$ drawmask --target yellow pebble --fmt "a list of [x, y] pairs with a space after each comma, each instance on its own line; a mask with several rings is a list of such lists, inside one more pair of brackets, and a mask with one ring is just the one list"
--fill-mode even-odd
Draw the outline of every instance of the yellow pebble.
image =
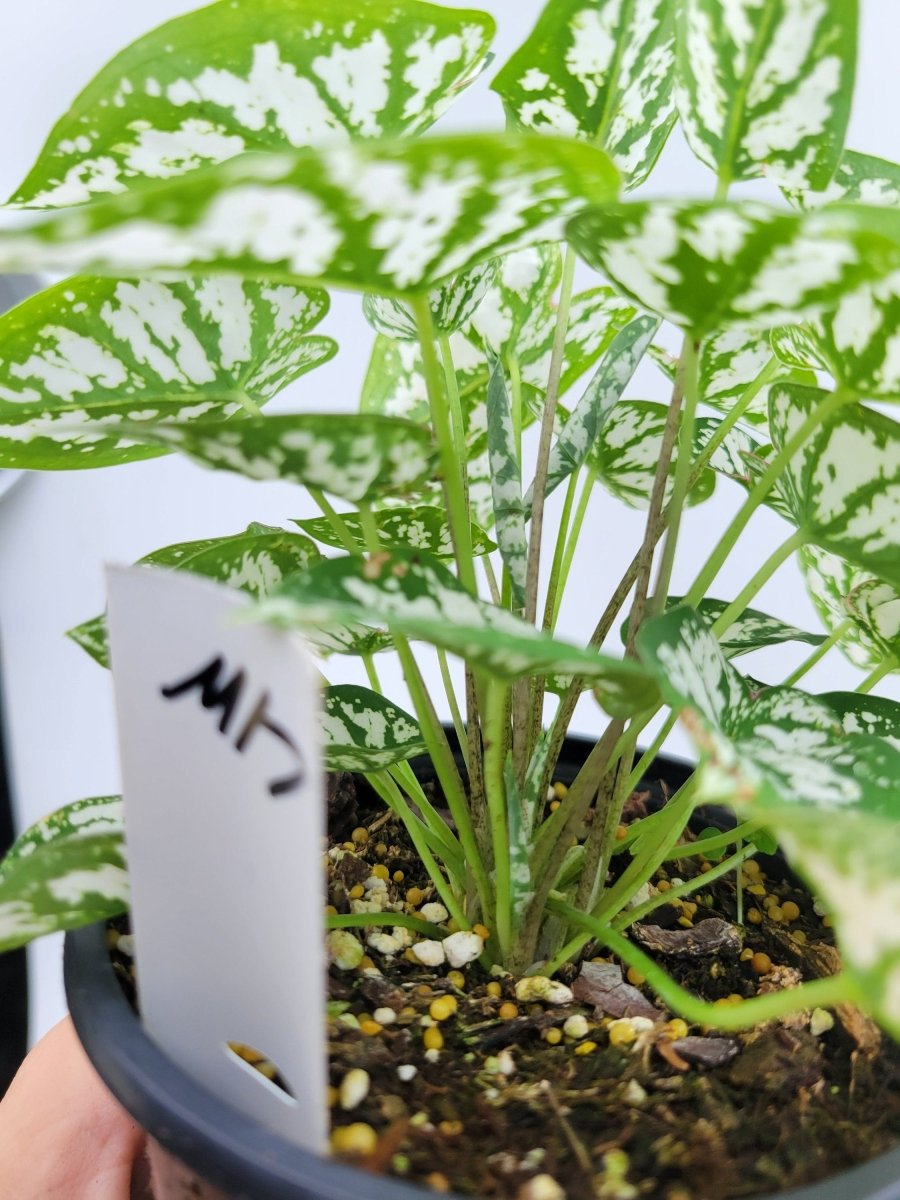
[[380, 1023], [371, 1018], [359, 1020], [359, 1027], [362, 1033], [367, 1036], [375, 1036], [381, 1032], [383, 1028]]
[[497, 981], [492, 981], [487, 984], [486, 991], [488, 995], [493, 998], [499, 998], [502, 993], [501, 985]]
[[425, 1179], [426, 1186], [431, 1190], [440, 1193], [446, 1193], [450, 1191], [450, 1184], [446, 1176], [439, 1172], [431, 1172]]
[[765, 896], [766, 893], [764, 885], [760, 883], [752, 883], [747, 889], [752, 895], [759, 896]]
[[770, 957], [766, 954], [762, 952], [756, 952], [750, 961], [752, 970], [757, 974], [761, 976], [768, 974], [772, 969], [772, 963]]
[[482, 924], [475, 924], [472, 928], [472, 932], [483, 939], [486, 943], [491, 937], [490, 930]]
[[666, 1037], [670, 1040], [677, 1040], [687, 1036], [688, 1032], [688, 1025], [682, 1018], [674, 1018], [665, 1025]]
[[590, 1041], [582, 1041], [574, 1048], [574, 1053], [579, 1056], [586, 1056], [596, 1051], [598, 1047], [596, 1042]]
[[789, 923], [798, 919], [800, 915], [800, 908], [795, 902], [790, 900], [784, 902], [781, 906], [783, 920]]
[[561, 782], [557, 782], [553, 784], [553, 791], [558, 799], [564, 799], [568, 793], [568, 786]]
[[456, 1010], [457, 1004], [455, 1000], [452, 996], [442, 996], [432, 1000], [429, 1009], [429, 1013], [434, 1020], [440, 1022], [448, 1019]]
[[769, 906], [767, 914], [770, 920], [776, 923], [783, 923], [783, 910], [778, 904]]
[[501, 1005], [498, 1011], [499, 1017], [504, 1020], [511, 1020], [517, 1017], [519, 1012], [518, 1007], [511, 1002], [507, 1001]]
[[417, 985], [414, 990], [416, 994], [425, 997], [429, 997], [433, 995], [433, 990], [430, 985], [422, 983]]
[[619, 824], [616, 829], [615, 834], [615, 839], [619, 841], [624, 840], [627, 836], [628, 831], [626, 826], [623, 824]]
[[550, 811], [554, 812], [559, 808], [561, 803], [558, 799], [554, 799], [550, 804]]
[[466, 979], [463, 973], [458, 970], [451, 970], [447, 976], [448, 981], [457, 989], [461, 990], [465, 989]]
[[677, 924], [685, 928], [692, 928], [694, 923], [688, 916], [682, 916], [677, 919]]
[[325, 911], [326, 915], [337, 915], [337, 910], [335, 906], [329, 904], [325, 906]]
[[769, 908], [778, 904], [777, 898], [773, 895], [769, 894], [764, 897], [763, 902], [764, 907], [768, 909]]
[[635, 986], [641, 986], [645, 981], [645, 977], [633, 967], [629, 967], [627, 973], [627, 978], [628, 982]]
[[402, 1007], [397, 1017], [402, 1020], [408, 1020], [419, 1016], [417, 1011], [413, 1006], [406, 1006]]
[[749, 859], [743, 863], [742, 868], [745, 874], [751, 877], [756, 878], [760, 877], [761, 871], [759, 864], [753, 859]]
[[440, 1029], [436, 1026], [431, 1026], [426, 1028], [423, 1034], [423, 1044], [427, 1050], [439, 1050], [443, 1048], [444, 1043], [444, 1039]]
[[443, 1120], [438, 1125], [439, 1131], [446, 1136], [452, 1137], [459, 1136], [463, 1131], [464, 1127], [462, 1121], [458, 1120]]
[[763, 915], [758, 908], [752, 908], [747, 911], [746, 917], [749, 923], [756, 925], [760, 925], [763, 919]]
[[333, 1151], [337, 1154], [351, 1155], [363, 1157], [373, 1153], [377, 1145], [377, 1134], [370, 1125], [360, 1122], [345, 1126], [340, 1126], [334, 1129], [331, 1134], [331, 1144]]
[[690, 918], [693, 918], [698, 910], [698, 905], [692, 902], [684, 901], [682, 903], [682, 907], [684, 914]]
[[339, 1097], [339, 1089], [330, 1084], [327, 1090], [327, 1101], [328, 1107], [333, 1107], [338, 1103]]
[[358, 827], [352, 831], [351, 838], [352, 842], [360, 846], [368, 844], [369, 836], [368, 830], [363, 827]]
[[399, 884], [403, 882], [405, 878], [404, 871], [398, 870], [393, 873], [392, 877], [393, 883]]
[[406, 902], [412, 907], [416, 908], [420, 906], [425, 898], [425, 892], [417, 887], [412, 887], [406, 893]]
[[[621, 1024], [616, 1023], [611, 1026], [608, 1033], [610, 1045], [615, 1046], [626, 1046], [631, 1044], [635, 1041], [637, 1036], [635, 1031], [630, 1024], [626, 1022]], [[575, 1053], [579, 1053], [581, 1047], [577, 1047]]]
[[387, 854], [388, 850], [388, 846], [383, 842], [378, 842], [375, 847], [375, 854], [379, 857], [383, 857]]
[[741, 951], [740, 957], [740, 961], [744, 962], [749, 961], [752, 959], [754, 952], [751, 948], [747, 947]]
[[556, 1027], [551, 1027], [544, 1031], [543, 1037], [545, 1041], [551, 1045], [558, 1045], [562, 1040], [563, 1035], [560, 1029]]
[[370, 970], [375, 968], [375, 964], [371, 957], [366, 955], [360, 961], [357, 968], [360, 971]]
[[671, 889], [671, 885], [669, 881], [664, 879], [662, 879], [657, 882], [656, 887], [659, 892], [666, 892]]
[[701, 864], [700, 869], [701, 873], [707, 873], [712, 869], [712, 865], [707, 861], [705, 861]]
[[351, 841], [346, 841], [342, 844], [342, 848], [346, 851], [353, 851], [357, 849], [356, 844]]
[[822, 918], [822, 923], [823, 927], [827, 928], [831, 928], [833, 925], [833, 918], [829, 915], [827, 915]]
[[373, 867], [372, 872], [373, 876], [382, 880], [388, 880], [390, 876], [388, 869], [384, 864], [378, 864]]
[[793, 933], [794, 940], [800, 944], [807, 944], [807, 937], [806, 933], [802, 930], [798, 930]]
[[447, 928], [453, 933], [458, 932], [461, 928], [459, 923], [455, 917], [451, 917], [446, 923]]
[[360, 899], [365, 895], [365, 890], [362, 884], [356, 884], [350, 889], [349, 894], [350, 899]]

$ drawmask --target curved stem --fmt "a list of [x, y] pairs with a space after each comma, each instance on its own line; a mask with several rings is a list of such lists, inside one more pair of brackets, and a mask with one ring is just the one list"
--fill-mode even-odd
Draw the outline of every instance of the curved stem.
[[743, 862], [758, 852], [756, 846], [746, 846], [706, 872], [675, 886], [639, 905], [620, 914], [613, 922], [614, 928], [622, 932], [631, 925], [642, 920], [656, 909], [673, 900], [693, 893], [703, 888], [708, 884], [738, 868]]
[[780, 566], [798, 549], [806, 542], [806, 535], [798, 529], [780, 545], [776, 548], [755, 573], [736, 598], [724, 611], [712, 626], [712, 632], [717, 637], [721, 637], [744, 611], [759, 591]]
[[402, 926], [431, 939], [442, 939], [448, 936], [449, 931], [408, 914], [391, 912], [368, 912], [364, 913], [338, 914], [327, 914], [325, 918], [326, 929], [358, 928], [379, 925]]
[[854, 623], [851, 617], [847, 617], [832, 631], [830, 635], [809, 654], [784, 680], [781, 686], [786, 687], [792, 687], [818, 663], [852, 628]]
[[891, 656], [878, 666], [857, 686], [856, 691], [864, 694], [870, 692], [873, 687], [883, 678], [898, 668], [900, 664], [896, 658]]
[[585, 472], [585, 477], [582, 490], [567, 539], [560, 566], [557, 590], [550, 618], [550, 630], [555, 629], [562, 599], [565, 594], [568, 579], [590, 499], [597, 480], [596, 474], [588, 467]]
[[665, 855], [664, 861], [672, 861], [695, 856], [724, 848], [745, 839], [761, 825], [756, 821], [746, 821], [729, 831], [677, 845]]

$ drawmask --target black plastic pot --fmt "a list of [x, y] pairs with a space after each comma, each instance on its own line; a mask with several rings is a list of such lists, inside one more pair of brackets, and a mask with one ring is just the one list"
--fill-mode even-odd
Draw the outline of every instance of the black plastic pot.
[[[361, 1200], [434, 1200], [435, 1193], [391, 1178], [371, 1175], [295, 1147], [260, 1124], [247, 1118], [196, 1083], [148, 1037], [117, 981], [107, 952], [105, 926], [100, 924], [68, 934], [65, 950], [65, 979], [69, 1006], [79, 1037], [100, 1076], [120, 1102], [149, 1135], [155, 1177], [165, 1190], [158, 1200]], [[765, 1200], [900, 1200], [900, 1148], [827, 1181]], [[591, 745], [586, 739], [568, 738], [558, 778], [573, 777]], [[657, 761], [652, 777], [662, 778], [674, 790], [691, 774], [689, 765], [663, 757]]]

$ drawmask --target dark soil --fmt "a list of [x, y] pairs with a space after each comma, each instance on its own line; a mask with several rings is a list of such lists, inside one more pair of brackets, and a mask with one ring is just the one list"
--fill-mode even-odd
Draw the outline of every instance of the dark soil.
[[[489, 975], [475, 962], [458, 972], [421, 966], [406, 949], [388, 957], [369, 945], [357, 969], [329, 971], [329, 1038], [332, 1127], [365, 1126], [338, 1137], [358, 1141], [362, 1152], [346, 1156], [368, 1170], [389, 1173], [443, 1192], [506, 1200], [718, 1200], [761, 1196], [815, 1182], [883, 1152], [900, 1140], [900, 1047], [882, 1038], [870, 1020], [849, 1007], [836, 1012], [833, 1029], [816, 1033], [808, 1013], [737, 1036], [740, 1051], [726, 1065], [708, 1069], [688, 1063], [672, 1043], [685, 1032], [664, 1016], [627, 1046], [610, 1044], [609, 1018], [596, 1016], [591, 1004], [546, 1005], [517, 1003], [514, 978]], [[801, 914], [789, 923], [768, 918], [765, 897], [744, 893], [745, 914], [755, 906], [762, 919], [716, 952], [663, 958], [676, 980], [708, 1000], [724, 1002], [833, 972], [839, 967], [829, 928], [778, 860], [761, 857], [760, 885], [781, 904], [793, 900]], [[348, 777], [331, 781], [330, 804], [337, 841], [330, 856], [329, 902], [341, 913], [376, 874], [387, 874], [388, 902], [411, 912], [436, 899], [400, 825]], [[654, 911], [652, 922], [672, 930], [687, 929], [713, 917], [736, 922], [735, 880], [731, 875], [692, 895], [696, 913], [677, 902]], [[349, 1107], [342, 1106], [341, 1086], [351, 1069], [369, 1074], [368, 1092]], [[702, 874], [702, 857], [668, 864], [655, 883]], [[586, 1016], [590, 1030], [579, 1038], [557, 1034], [573, 1014]], [[429, 1013], [434, 1000], [452, 995], [457, 1010], [439, 1023]], [[773, 970], [760, 976], [749, 959], [757, 951], [769, 956]], [[437, 1024], [444, 1043], [439, 1050], [426, 1048], [426, 1031]], [[130, 958], [113, 954], [121, 976], [129, 978]], [[562, 978], [572, 983], [579, 970], [573, 966]], [[692, 1026], [690, 1036], [716, 1035]], [[610, 959], [588, 948], [587, 958]]]

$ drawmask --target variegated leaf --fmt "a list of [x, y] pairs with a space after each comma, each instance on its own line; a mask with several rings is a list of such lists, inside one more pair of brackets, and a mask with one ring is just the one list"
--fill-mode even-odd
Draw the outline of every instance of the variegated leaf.
[[831, 206], [809, 213], [785, 212], [753, 202], [717, 203], [659, 201], [590, 209], [569, 222], [567, 237], [590, 265], [604, 272], [641, 305], [702, 336], [732, 325], [767, 328], [796, 322], [836, 307], [843, 296], [869, 283], [878, 283], [900, 267], [900, 212], [857, 205]]
[[619, 176], [603, 151], [577, 142], [534, 135], [475, 134], [467, 136], [331, 145], [275, 155], [253, 154], [83, 205], [75, 211], [42, 217], [0, 232], [0, 270], [88, 270], [96, 274], [229, 272], [274, 281], [308, 280], [390, 295], [422, 292], [489, 259], [529, 244], [561, 238], [567, 219], [590, 203], [614, 197]]
[[854, 82], [858, 16], [856, 0], [727, 0], [676, 0], [676, 19], [678, 58], [677, 105], [685, 135], [695, 154], [726, 182], [768, 174], [793, 186], [825, 187], [838, 165], [849, 116]]
[[[536, 316], [545, 317], [552, 311], [552, 300], [561, 278], [561, 249], [556, 243], [541, 243], [504, 256], [498, 263], [494, 280], [473, 316], [473, 340], [482, 340], [499, 355], [521, 355], [523, 334], [532, 329]], [[524, 340], [527, 347], [530, 338], [526, 336]]]
[[773, 351], [782, 363], [797, 368], [811, 370], [826, 370], [827, 366], [820, 353], [809, 325], [785, 326], [771, 330], [770, 338]]
[[867, 398], [900, 400], [900, 271], [896, 271], [876, 283], [862, 285], [842, 297], [836, 309], [810, 322], [808, 335], [818, 357], [840, 385]]
[[[813, 433], [791, 460], [781, 480], [781, 489], [799, 528], [815, 544], [843, 557], [898, 587], [900, 581], [900, 424], [880, 413], [857, 404], [846, 406]], [[780, 383], [770, 391], [770, 429], [775, 448], [781, 448], [826, 394], [821, 390]]]
[[858, 626], [868, 634], [880, 649], [883, 657], [895, 659], [900, 670], [900, 592], [889, 584], [873, 578], [864, 581], [854, 588], [846, 600], [847, 610]]
[[323, 560], [306, 572], [295, 575], [255, 608], [257, 620], [302, 629], [317, 628], [333, 620], [384, 625], [396, 634], [423, 640], [464, 658], [468, 662], [504, 679], [567, 669], [595, 680], [603, 703], [610, 711], [631, 713], [652, 700], [652, 688], [648, 692], [646, 674], [634, 661], [623, 661], [558, 641], [506, 610], [470, 595], [442, 563], [418, 552], [397, 550], [366, 558], [351, 556]]
[[[727, 415], [751, 388], [758, 388], [741, 418], [742, 423], [756, 427], [765, 426], [767, 419], [768, 392], [772, 378], [760, 386], [756, 383], [762, 373], [771, 371], [775, 352], [767, 334], [763, 331], [735, 326], [714, 334], [701, 344], [698, 368], [698, 391], [703, 402]], [[779, 365], [776, 377], [814, 385], [816, 380], [805, 364], [791, 364], [795, 370]]]
[[606, 0], [602, 4], [585, 0], [551, 0], [543, 10], [533, 31], [496, 77], [491, 87], [500, 95], [511, 123], [521, 128], [552, 131], [596, 142], [609, 152], [626, 179], [626, 187], [635, 187], [646, 179], [657, 160], [674, 122], [673, 90], [675, 57], [672, 6], [669, 0]]
[[[661, 323], [655, 317], [639, 316], [617, 333], [587, 388], [551, 447], [546, 485], [547, 495], [582, 465], [641, 361]], [[526, 506], [530, 512], [533, 494], [533, 483], [526, 498]]]
[[[451, 333], [468, 323], [482, 301], [496, 274], [496, 262], [491, 261], [478, 265], [429, 293], [428, 300], [435, 331], [439, 336]], [[415, 317], [409, 305], [396, 298], [367, 294], [363, 299], [363, 312], [368, 322], [377, 332], [390, 338], [404, 340], [418, 340], [420, 336]]]
[[[81, 277], [70, 279], [32, 297], [0, 318], [0, 460], [4, 465], [43, 469], [103, 467], [160, 454], [160, 448], [133, 444], [114, 428], [123, 421], [228, 416], [261, 406], [297, 377], [332, 358], [338, 347], [331, 338], [309, 334], [328, 311], [328, 295], [320, 289], [257, 283], [225, 275], [181, 280], [160, 281]], [[73, 435], [75, 423], [85, 431]]]
[[[648, 507], [659, 458], [667, 414], [666, 405], [647, 401], [628, 400], [619, 402], [611, 412], [588, 454], [587, 464], [610, 493], [632, 507], [643, 509]], [[708, 498], [715, 486], [715, 475], [707, 468], [689, 494], [689, 503], [696, 504]], [[677, 454], [677, 446], [673, 454], [666, 495], [670, 495]]]
[[848, 692], [832, 692], [819, 695], [818, 699], [823, 702], [838, 715], [845, 732], [849, 734], [863, 733], [884, 739], [900, 750], [900, 702], [885, 697]]
[[[831, 632], [841, 625], [849, 614], [849, 599], [855, 590], [864, 583], [873, 581], [873, 576], [836, 555], [808, 544], [799, 551], [798, 560], [811, 601], [826, 628]], [[869, 670], [879, 664], [883, 657], [881, 648], [865, 626], [855, 622], [838, 641], [838, 646], [854, 665]]]
[[[444, 509], [429, 505], [421, 505], [413, 508], [399, 507], [379, 510], [374, 515], [378, 530], [380, 543], [386, 548], [405, 547], [424, 551], [439, 558], [453, 558], [454, 552], [451, 535]], [[311, 537], [325, 545], [346, 549], [344, 542], [337, 534], [329, 520], [323, 517], [294, 522]], [[357, 550], [363, 551], [367, 548], [364, 529], [358, 511], [340, 513], [341, 522]], [[473, 524], [470, 528], [473, 553], [480, 555], [491, 552], [497, 547], [480, 527]]]
[[483, 12], [437, 7], [414, 0], [330, 0], [326, 6], [310, 0], [222, 0], [174, 19], [131, 44], [103, 68], [53, 130], [34, 168], [14, 196], [16, 203], [54, 207], [80, 203], [100, 193], [118, 192], [143, 180], [168, 177], [251, 150], [277, 150], [357, 138], [394, 137], [426, 129], [482, 65], [495, 25]]
[[[712, 470], [748, 488], [754, 483], [754, 474], [751, 464], [752, 460], [763, 461], [764, 448], [749, 432], [735, 426], [727, 434], [710, 458], [709, 465]], [[695, 440], [698, 447], [705, 449], [709, 442], [718, 431], [722, 423], [722, 419], [701, 417], [695, 421]]]
[[324, 689], [324, 709], [322, 725], [325, 760], [327, 769], [363, 772], [379, 770], [416, 755], [426, 753], [426, 746], [415, 719], [377, 693], [362, 687], [351, 685], [337, 685]]
[[495, 531], [501, 556], [509, 581], [513, 608], [520, 609], [525, 606], [526, 574], [528, 546], [525, 530], [527, 516], [522, 491], [521, 467], [511, 415], [502, 362], [489, 352], [490, 373], [487, 389], [487, 432]]
[[[153, 552], [138, 561], [144, 565], [188, 571], [213, 580], [221, 584], [241, 589], [256, 597], [264, 596], [284, 578], [296, 571], [306, 569], [321, 556], [315, 545], [306, 537], [277, 528], [254, 523], [238, 535], [175, 544]], [[98, 616], [68, 631], [67, 635], [102, 666], [109, 667], [106, 620], [104, 616]]]
[[74, 928], [122, 913], [128, 904], [129, 892], [124, 856], [124, 834], [121, 798], [100, 797], [73, 803], [30, 827], [17, 839], [0, 866], [0, 952], [4, 952], [45, 934]]
[[290, 481], [321, 489], [354, 503], [383, 493], [407, 495], [435, 472], [435, 456], [429, 431], [408, 421], [372, 415], [342, 414], [281, 414], [226, 422], [201, 420], [188, 424], [122, 424], [130, 437], [176, 450], [212, 469], [234, 471], [254, 479]]
[[[753, 608], [747, 608], [730, 626], [719, 635], [718, 642], [724, 654], [731, 658], [763, 648], [794, 641], [818, 646], [826, 640], [824, 635], [809, 633]], [[728, 607], [728, 602], [707, 598], [699, 602], [695, 609], [708, 625], [712, 626]], [[666, 600], [666, 610], [678, 608], [683, 604], [683, 597], [671, 596]], [[623, 644], [627, 643], [629, 621], [625, 621], [620, 630]]]
[[845, 151], [835, 174], [824, 190], [799, 190], [786, 187], [781, 188], [791, 201], [799, 207], [812, 208], [824, 204], [856, 201], [868, 205], [900, 206], [900, 165], [890, 161], [852, 151]]
[[896, 875], [900, 844], [900, 751], [886, 739], [863, 732], [847, 732], [837, 711], [823, 701], [790, 688], [772, 688], [754, 694], [723, 655], [713, 636], [694, 611], [682, 607], [644, 625], [637, 638], [640, 657], [655, 672], [664, 697], [681, 711], [703, 754], [699, 799], [723, 801], [769, 826], [793, 865], [817, 891], [834, 918], [845, 966], [855, 977], [868, 1008], [891, 1032], [900, 1035], [900, 887]]

